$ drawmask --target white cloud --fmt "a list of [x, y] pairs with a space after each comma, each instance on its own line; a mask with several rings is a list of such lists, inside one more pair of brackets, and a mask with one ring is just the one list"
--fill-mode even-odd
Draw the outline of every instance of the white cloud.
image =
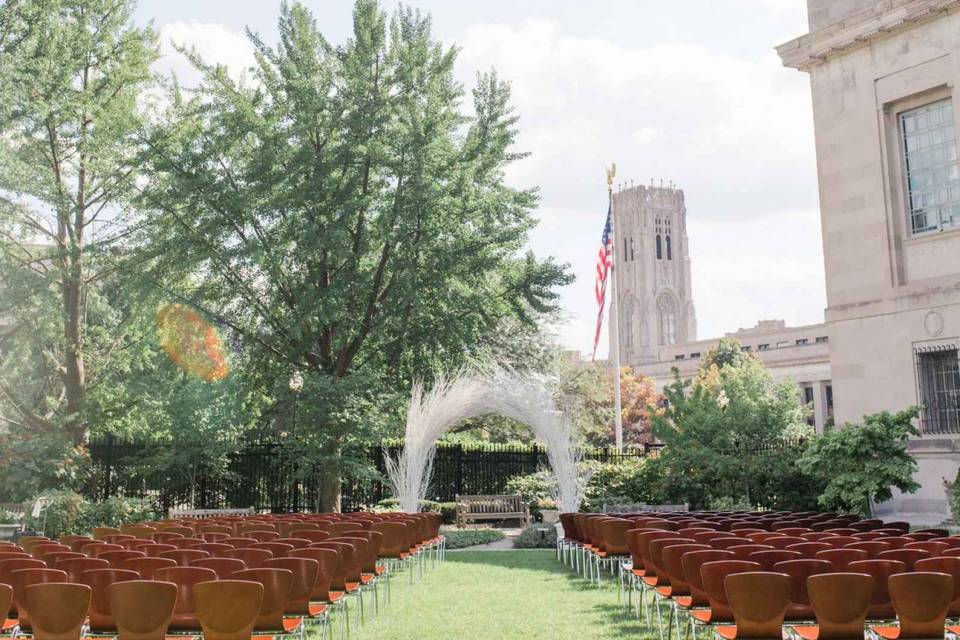
[[161, 57], [155, 64], [155, 70], [165, 74], [174, 73], [183, 87], [192, 87], [199, 83], [200, 75], [187, 58], [177, 51], [175, 45], [195, 50], [204, 62], [210, 64], [225, 65], [233, 78], [239, 79], [247, 69], [255, 64], [253, 48], [245, 34], [219, 24], [193, 21], [177, 21], [164, 24], [160, 29], [159, 34], [161, 49]]

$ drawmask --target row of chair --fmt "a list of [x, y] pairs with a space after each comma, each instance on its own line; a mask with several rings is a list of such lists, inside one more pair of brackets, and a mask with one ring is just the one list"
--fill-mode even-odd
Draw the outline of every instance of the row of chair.
[[[350, 632], [349, 599], [357, 601], [356, 622], [364, 621], [364, 593], [373, 592], [375, 612], [379, 610], [379, 584], [384, 584], [385, 602], [390, 600], [390, 575], [401, 570], [421, 576], [428, 557], [435, 563], [443, 560], [444, 538], [439, 533], [439, 519], [431, 514], [354, 514], [307, 518], [297, 513], [298, 517], [250, 517], [228, 521], [161, 521], [115, 528], [97, 528], [88, 536], [62, 536], [57, 542], [42, 536], [23, 536], [14, 543], [0, 543], [0, 586], [9, 587], [7, 631], [42, 636], [54, 627], [67, 629], [69, 639], [85, 632], [149, 640], [131, 629], [159, 620], [151, 629], [162, 637], [169, 629], [181, 633], [219, 637], [228, 630], [232, 640], [263, 632], [273, 635], [302, 634], [307, 624], [316, 622], [325, 636], [331, 611], [339, 615], [341, 637]], [[36, 618], [35, 605], [39, 611], [56, 613], [56, 607], [46, 607], [44, 597], [65, 598], [84, 611], [80, 627], [62, 625], [63, 619]], [[125, 607], [124, 589], [155, 590], [158, 595], [130, 611], [130, 616], [114, 615], [113, 603]], [[229, 626], [246, 618], [253, 614], [252, 625]], [[237, 603], [244, 603], [243, 612], [235, 611]], [[280, 524], [288, 536], [280, 537]]]

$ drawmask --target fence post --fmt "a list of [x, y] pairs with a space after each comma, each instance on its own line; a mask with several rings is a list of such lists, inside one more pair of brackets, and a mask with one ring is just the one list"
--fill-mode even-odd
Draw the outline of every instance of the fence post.
[[530, 453], [531, 467], [529, 473], [534, 473], [538, 470], [539, 464], [539, 451], [538, 447], [535, 442], [530, 449]]
[[463, 486], [463, 445], [458, 442], [456, 449], [456, 468], [457, 472], [456, 477], [456, 495], [464, 495]]

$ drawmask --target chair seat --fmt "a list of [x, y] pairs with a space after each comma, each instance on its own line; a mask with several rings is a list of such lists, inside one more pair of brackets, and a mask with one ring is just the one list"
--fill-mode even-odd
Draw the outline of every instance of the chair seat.
[[655, 587], [659, 581], [658, 576], [648, 576], [644, 575], [642, 579], [645, 584], [651, 587]]
[[328, 602], [332, 604], [337, 602], [344, 597], [344, 592], [340, 591], [328, 591]]
[[366, 585], [371, 584], [375, 578], [375, 576], [371, 574], [362, 574], [361, 577], [361, 584]]
[[386, 571], [386, 566], [377, 564], [375, 568], [377, 576], [378, 575], [383, 575]]
[[736, 640], [737, 636], [737, 627], [734, 625], [724, 625], [722, 626], [718, 626], [714, 629], [717, 635], [726, 640]]
[[676, 605], [683, 608], [688, 608], [692, 607], [693, 601], [692, 596], [679, 596], [674, 598]]
[[796, 626], [791, 628], [804, 640], [818, 640], [819, 634], [819, 625], [804, 625], [802, 626]]
[[876, 626], [870, 628], [879, 636], [888, 640], [897, 640], [900, 636], [901, 628], [894, 626]]
[[703, 623], [710, 623], [712, 618], [712, 609], [701, 609], [699, 610], [694, 610], [690, 612], [690, 615], [696, 620]]
[[358, 591], [360, 587], [360, 583], [356, 582], [345, 582], [345, 590], [349, 595]]
[[955, 635], [960, 635], [960, 626], [947, 626], [946, 629], [949, 632]]
[[312, 617], [321, 616], [327, 609], [327, 605], [320, 603], [310, 603], [308, 607], [308, 614]]
[[15, 618], [6, 618], [0, 626], [0, 632], [8, 631], [14, 628], [19, 624], [19, 620]]
[[303, 619], [300, 617], [294, 617], [290, 618], [283, 618], [283, 631], [286, 633], [290, 633], [295, 631], [299, 629], [303, 623]]
[[637, 577], [643, 577], [645, 574], [645, 569], [639, 569], [633, 568], [635, 569], [631, 569], [631, 572]]
[[664, 598], [670, 598], [672, 594], [672, 586], [662, 586], [655, 589], [657, 594]]

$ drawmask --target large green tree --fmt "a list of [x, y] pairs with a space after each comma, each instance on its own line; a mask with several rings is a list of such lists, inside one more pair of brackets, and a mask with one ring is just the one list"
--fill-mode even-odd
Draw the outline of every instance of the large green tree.
[[[389, 20], [372, 0], [355, 4], [353, 37], [341, 47], [326, 41], [305, 7], [284, 5], [279, 22], [280, 43], [270, 47], [252, 33], [257, 63], [243, 82], [189, 54], [205, 80], [192, 96], [175, 91], [166, 121], [151, 131], [143, 164], [150, 177], [139, 202], [151, 214], [143, 249], [152, 260], [147, 276], [159, 282], [179, 274], [192, 284], [183, 296], [232, 330], [244, 343], [274, 398], [277, 424], [313, 443], [312, 462], [322, 462], [326, 478], [321, 507], [338, 508], [340, 477], [349, 463], [344, 453], [382, 422], [377, 416], [400, 414], [386, 397], [415, 377], [461, 364], [506, 317], [530, 322], [531, 312], [547, 312], [553, 305], [555, 285], [568, 281], [563, 267], [521, 252], [534, 221], [535, 190], [510, 188], [503, 171], [522, 155], [513, 150], [517, 121], [509, 105], [509, 88], [492, 73], [479, 75], [469, 112], [461, 102], [463, 91], [452, 75], [457, 52], [433, 41], [428, 18], [403, 7]], [[287, 388], [291, 376], [304, 382]]]
[[89, 391], [110, 377], [112, 360], [131, 340], [125, 327], [131, 318], [111, 307], [104, 280], [113, 269], [101, 259], [127, 231], [123, 205], [137, 173], [135, 135], [143, 125], [140, 100], [152, 82], [149, 67], [158, 54], [154, 32], [131, 25], [131, 0], [12, 0], [0, 6], [0, 182], [0, 422], [30, 439], [62, 439], [80, 446], [86, 441], [89, 424], [83, 411]]

